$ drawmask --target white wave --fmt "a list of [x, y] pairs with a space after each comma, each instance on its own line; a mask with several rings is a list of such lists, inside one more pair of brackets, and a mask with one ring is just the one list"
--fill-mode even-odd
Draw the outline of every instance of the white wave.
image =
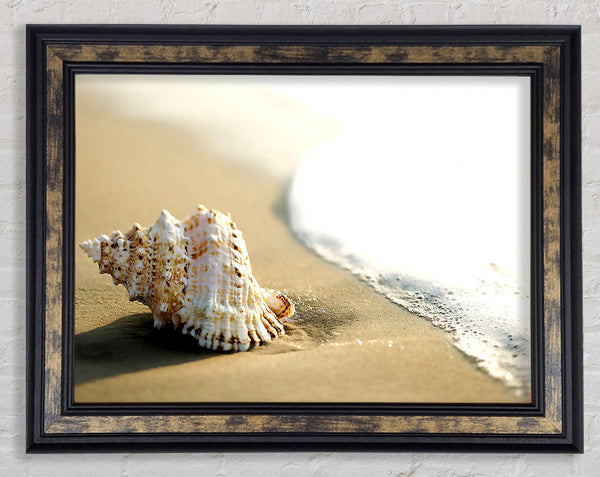
[[500, 146], [501, 161], [495, 155], [459, 154], [457, 147], [434, 139], [424, 144], [421, 138], [390, 140], [388, 136], [375, 142], [346, 138], [313, 152], [296, 170], [289, 196], [289, 212], [292, 229], [301, 241], [326, 259], [350, 270], [392, 301], [452, 332], [456, 346], [466, 354], [476, 359], [483, 369], [513, 387], [524, 397], [528, 395], [530, 376], [529, 322], [528, 163]]

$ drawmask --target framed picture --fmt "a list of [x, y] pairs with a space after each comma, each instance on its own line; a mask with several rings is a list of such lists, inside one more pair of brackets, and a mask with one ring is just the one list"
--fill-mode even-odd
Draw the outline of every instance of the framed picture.
[[582, 366], [580, 168], [580, 28], [575, 26], [337, 27], [220, 26], [29, 26], [27, 30], [28, 298], [27, 452], [75, 451], [290, 450], [329, 449], [582, 452]]

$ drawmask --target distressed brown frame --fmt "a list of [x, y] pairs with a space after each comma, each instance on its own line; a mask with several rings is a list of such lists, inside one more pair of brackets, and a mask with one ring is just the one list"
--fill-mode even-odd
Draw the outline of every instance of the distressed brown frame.
[[[287, 27], [29, 26], [27, 31], [28, 51], [28, 364], [28, 451], [99, 450], [281, 449], [508, 450], [582, 452], [582, 413], [580, 167], [580, 27]], [[72, 398], [73, 205], [72, 182], [74, 176], [72, 104], [74, 75], [88, 68], [99, 72], [174, 71], [202, 68], [204, 72], [323, 73], [336, 74], [385, 71], [389, 74], [518, 74], [532, 77], [532, 347], [533, 403], [525, 405], [423, 405], [419, 404], [361, 405], [340, 404], [322, 405], [269, 404], [239, 405], [76, 405]]]

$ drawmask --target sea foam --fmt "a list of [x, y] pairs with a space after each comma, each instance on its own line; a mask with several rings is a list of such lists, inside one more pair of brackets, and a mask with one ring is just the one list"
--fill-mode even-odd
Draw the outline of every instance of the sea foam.
[[325, 259], [349, 270], [392, 301], [451, 333], [456, 347], [477, 362], [481, 368], [513, 388], [518, 396], [527, 399], [530, 390], [529, 231], [529, 182], [528, 161], [498, 141], [488, 153], [459, 146], [465, 137], [446, 138], [443, 132], [425, 143], [420, 135], [391, 131], [372, 142], [373, 134], [362, 135], [357, 132], [314, 151], [300, 164], [293, 178], [288, 202], [291, 226], [298, 239]]

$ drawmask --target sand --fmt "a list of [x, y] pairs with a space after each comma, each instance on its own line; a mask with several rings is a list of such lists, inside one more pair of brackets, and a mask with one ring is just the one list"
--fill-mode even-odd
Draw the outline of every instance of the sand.
[[452, 336], [387, 300], [350, 273], [322, 260], [295, 239], [288, 228], [285, 203], [286, 183], [257, 168], [238, 164], [211, 148], [198, 131], [153, 119], [124, 116], [90, 88], [79, 88], [76, 105], [76, 243], [118, 229], [125, 231], [135, 222], [150, 226], [164, 207], [181, 219], [199, 203], [232, 214], [246, 241], [255, 275], [262, 286], [283, 290], [296, 302], [296, 314], [286, 325], [286, 336], [244, 353], [215, 353], [198, 347], [192, 338], [170, 329], [154, 330], [150, 312], [143, 304], [129, 302], [126, 289], [113, 285], [109, 275], [99, 275], [97, 266], [77, 247], [76, 255], [75, 332], [75, 402], [466, 402], [470, 403], [519, 402], [514, 392], [499, 381], [491, 378], [452, 345]]

